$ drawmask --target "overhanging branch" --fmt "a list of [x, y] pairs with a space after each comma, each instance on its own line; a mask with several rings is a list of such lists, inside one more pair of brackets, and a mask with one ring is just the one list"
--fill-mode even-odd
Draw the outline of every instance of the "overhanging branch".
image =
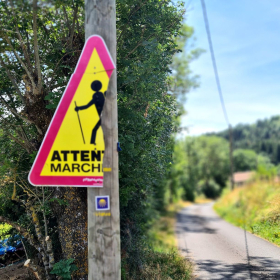
[[37, 33], [37, 11], [38, 7], [37, 4], [37, 0], [33, 0], [33, 25], [34, 43], [34, 50], [36, 67], [37, 71], [38, 79], [38, 87], [37, 94], [41, 94], [42, 84], [42, 76], [40, 63], [39, 54], [38, 38]]

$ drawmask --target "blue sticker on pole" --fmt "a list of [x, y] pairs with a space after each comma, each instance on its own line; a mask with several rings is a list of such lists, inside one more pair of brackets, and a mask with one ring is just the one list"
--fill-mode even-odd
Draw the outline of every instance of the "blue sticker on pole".
[[110, 201], [109, 196], [96, 196], [95, 199], [96, 207], [96, 211], [99, 211], [110, 210]]

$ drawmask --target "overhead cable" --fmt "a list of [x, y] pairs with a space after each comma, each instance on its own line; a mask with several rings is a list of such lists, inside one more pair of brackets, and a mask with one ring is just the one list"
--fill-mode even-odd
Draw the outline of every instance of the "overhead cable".
[[220, 83], [216, 62], [213, 45], [212, 42], [211, 36], [208, 19], [207, 15], [206, 6], [204, 0], [201, 0], [202, 7], [203, 11], [204, 21], [207, 34], [210, 51], [215, 75], [217, 87], [219, 94], [220, 100], [222, 107], [225, 119], [228, 126], [231, 127], [228, 116], [224, 100]]

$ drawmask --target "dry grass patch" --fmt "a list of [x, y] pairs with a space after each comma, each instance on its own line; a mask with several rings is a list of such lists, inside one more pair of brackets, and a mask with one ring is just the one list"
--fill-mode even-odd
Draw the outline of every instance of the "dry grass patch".
[[187, 202], [181, 200], [176, 203], [169, 205], [163, 215], [156, 220], [151, 229], [149, 233], [150, 238], [153, 242], [153, 246], [157, 251], [164, 252], [168, 252], [173, 249], [177, 247], [177, 241], [175, 233], [176, 214], [183, 208], [191, 205], [191, 202]]
[[237, 188], [233, 191], [226, 191], [214, 206], [214, 208], [221, 217], [230, 222], [251, 232], [274, 243], [280, 247], [280, 187], [279, 183], [263, 181], [258, 181], [239, 188]]

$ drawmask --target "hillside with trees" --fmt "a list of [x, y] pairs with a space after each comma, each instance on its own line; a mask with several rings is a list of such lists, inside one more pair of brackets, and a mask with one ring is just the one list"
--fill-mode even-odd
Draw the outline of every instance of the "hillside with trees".
[[[263, 154], [267, 155], [274, 164], [280, 163], [280, 116], [274, 116], [269, 119], [259, 120], [255, 123], [250, 125], [248, 124], [240, 124], [232, 128], [233, 138], [233, 145], [234, 149], [249, 149], [254, 151], [258, 154]], [[228, 133], [228, 129], [219, 133], [214, 133], [209, 135], [215, 135], [224, 138], [228, 140], [229, 138]]]
[[[168, 184], [171, 194], [180, 193], [179, 189], [183, 190], [183, 196], [188, 200], [194, 200], [196, 196], [203, 195], [210, 198], [215, 198], [219, 196], [224, 188], [227, 186], [230, 174], [230, 169], [228, 131], [226, 130], [221, 132], [208, 134], [196, 137], [188, 137], [177, 141], [174, 154], [174, 163], [171, 170]], [[266, 120], [258, 120], [255, 124], [247, 125], [238, 125], [232, 129], [233, 133], [233, 158], [234, 172], [255, 171], [259, 176], [266, 177], [272, 177], [278, 175], [280, 170], [279, 164], [280, 160], [280, 116], [276, 116]]]

